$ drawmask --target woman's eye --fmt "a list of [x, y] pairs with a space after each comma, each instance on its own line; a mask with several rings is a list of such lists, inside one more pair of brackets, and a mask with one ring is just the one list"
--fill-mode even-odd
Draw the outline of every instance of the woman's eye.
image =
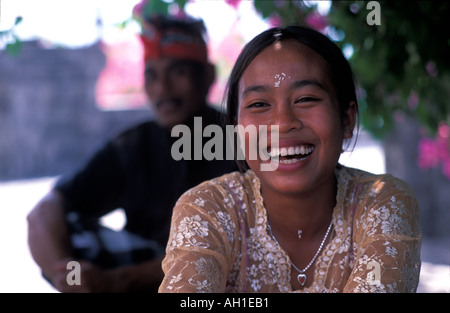
[[250, 108], [260, 108], [268, 106], [268, 104], [260, 102], [256, 102], [258, 103], [253, 103], [248, 106]]
[[295, 103], [301, 103], [312, 102], [319, 101], [319, 99], [318, 98], [310, 97], [302, 97], [295, 101]]

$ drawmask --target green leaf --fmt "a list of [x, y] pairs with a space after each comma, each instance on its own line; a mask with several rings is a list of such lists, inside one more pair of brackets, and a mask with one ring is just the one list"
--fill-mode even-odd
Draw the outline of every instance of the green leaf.
[[270, 0], [254, 0], [254, 6], [257, 11], [261, 13], [263, 18], [267, 18], [273, 13], [277, 11], [277, 9], [275, 6], [274, 1]]
[[144, 8], [144, 15], [157, 14], [162, 14], [166, 15], [169, 14], [169, 3], [159, 0], [154, 0], [147, 2], [147, 3]]
[[16, 39], [13, 43], [8, 43], [6, 46], [6, 51], [9, 55], [13, 56], [17, 56], [20, 54], [22, 47], [22, 43], [21, 41]]
[[16, 19], [14, 25], [15, 26], [21, 23], [23, 19], [21, 16], [20, 16], [16, 17]]

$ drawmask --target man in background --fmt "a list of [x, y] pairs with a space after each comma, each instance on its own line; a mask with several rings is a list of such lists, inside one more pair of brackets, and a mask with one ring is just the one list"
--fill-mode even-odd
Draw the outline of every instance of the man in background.
[[[214, 66], [208, 62], [207, 47], [203, 37], [205, 30], [203, 22], [185, 17], [179, 18], [160, 16], [141, 16], [143, 28], [141, 36], [145, 53], [145, 89], [156, 120], [143, 123], [127, 130], [109, 141], [73, 176], [66, 176], [59, 180], [53, 190], [37, 204], [28, 216], [29, 230], [29, 246], [34, 259], [41, 268], [44, 277], [58, 290], [64, 292], [111, 292], [156, 291], [163, 277], [161, 265], [169, 232], [172, 209], [179, 196], [188, 189], [204, 181], [238, 169], [233, 161], [174, 160], [171, 155], [171, 146], [178, 138], [171, 138], [171, 130], [175, 125], [184, 124], [193, 129], [194, 116], [202, 117], [202, 128], [212, 124], [221, 124], [221, 115], [206, 104], [209, 89], [215, 78]], [[99, 225], [99, 218], [118, 208], [123, 208], [127, 220], [123, 231], [115, 232]], [[81, 267], [81, 285], [67, 283], [67, 263], [73, 260], [78, 261]]]

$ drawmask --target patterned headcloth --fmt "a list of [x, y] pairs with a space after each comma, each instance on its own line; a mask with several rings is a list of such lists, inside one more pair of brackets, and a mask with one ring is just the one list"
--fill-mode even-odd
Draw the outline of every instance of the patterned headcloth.
[[177, 17], [154, 14], [145, 14], [145, 1], [137, 5], [133, 12], [136, 18], [140, 21], [142, 28], [141, 38], [144, 46], [144, 62], [165, 57], [170, 57], [189, 60], [203, 63], [207, 63], [208, 59], [207, 54], [207, 47], [203, 35], [206, 31], [203, 21], [184, 16]]

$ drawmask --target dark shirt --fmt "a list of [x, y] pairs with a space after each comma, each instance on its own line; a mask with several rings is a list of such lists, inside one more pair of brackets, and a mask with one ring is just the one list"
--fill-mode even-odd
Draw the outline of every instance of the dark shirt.
[[[178, 198], [186, 191], [204, 181], [238, 169], [233, 160], [185, 160], [175, 161], [171, 155], [172, 144], [180, 138], [171, 137], [169, 130], [163, 128], [153, 121], [149, 121], [127, 130], [108, 142], [89, 160], [85, 166], [72, 177], [63, 177], [57, 184], [55, 188], [63, 194], [66, 202], [66, 211], [75, 211], [85, 218], [91, 218], [96, 220], [103, 215], [117, 208], [121, 208], [126, 212], [127, 221], [124, 228], [128, 231], [150, 240], [156, 241], [165, 248], [168, 239], [172, 210]], [[203, 128], [210, 124], [221, 125], [221, 117], [218, 112], [210, 108], [206, 108], [201, 112]], [[203, 137], [203, 146], [209, 139]], [[192, 126], [193, 119], [185, 123]]]

